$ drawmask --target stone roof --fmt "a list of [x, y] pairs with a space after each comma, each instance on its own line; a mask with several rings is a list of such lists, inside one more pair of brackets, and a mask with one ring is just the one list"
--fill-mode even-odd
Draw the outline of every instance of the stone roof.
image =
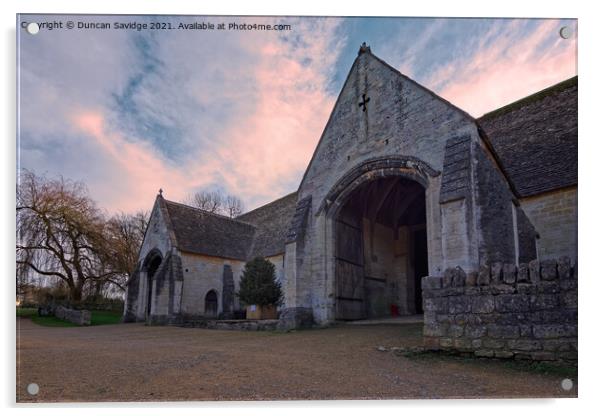
[[577, 128], [577, 101], [578, 87], [577, 76], [482, 116], [476, 121], [491, 143], [501, 162], [502, 166], [520, 197], [525, 197], [577, 184], [577, 151], [578, 147]]
[[240, 220], [256, 225], [256, 231], [252, 246], [249, 254], [249, 258], [253, 258], [258, 256], [265, 257], [283, 253], [288, 229], [295, 213], [298, 193], [294, 192], [236, 218]]
[[295, 212], [297, 193], [295, 192], [233, 219], [222, 215], [216, 214], [197, 208], [158, 197], [163, 204], [164, 210], [167, 214], [168, 228], [173, 231], [176, 246], [182, 251], [211, 256], [227, 258], [245, 261], [257, 256], [266, 257], [283, 253], [285, 248], [285, 240], [289, 225]]
[[211, 256], [242, 260], [246, 260], [251, 246], [256, 229], [253, 225], [234, 219], [175, 202], [164, 200], [178, 248], [183, 251]]

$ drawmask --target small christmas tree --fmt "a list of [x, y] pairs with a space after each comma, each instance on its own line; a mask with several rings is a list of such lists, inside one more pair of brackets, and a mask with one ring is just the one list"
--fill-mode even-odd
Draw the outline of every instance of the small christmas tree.
[[262, 306], [271, 305], [279, 305], [282, 301], [282, 291], [280, 283], [276, 281], [275, 272], [275, 267], [271, 262], [260, 257], [256, 257], [245, 265], [242, 277], [240, 283], [240, 289], [236, 294], [242, 302], [248, 305], [258, 305]]

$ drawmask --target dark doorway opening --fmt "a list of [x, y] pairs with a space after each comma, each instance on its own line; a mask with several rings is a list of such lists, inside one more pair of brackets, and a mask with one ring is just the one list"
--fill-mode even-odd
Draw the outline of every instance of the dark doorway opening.
[[211, 290], [206, 294], [205, 299], [205, 315], [209, 317], [213, 317], [217, 316], [218, 307], [218, 303], [217, 294], [214, 290]]
[[146, 315], [147, 319], [151, 314], [152, 301], [153, 281], [154, 276], [162, 262], [162, 258], [160, 254], [156, 253], [151, 253], [147, 259], [147, 294]]
[[428, 255], [426, 243], [426, 208], [424, 188], [417, 182], [400, 177], [388, 177], [374, 180], [360, 185], [351, 195], [335, 217], [335, 318], [341, 320], [352, 320], [422, 313], [422, 303], [420, 279], [428, 274]]

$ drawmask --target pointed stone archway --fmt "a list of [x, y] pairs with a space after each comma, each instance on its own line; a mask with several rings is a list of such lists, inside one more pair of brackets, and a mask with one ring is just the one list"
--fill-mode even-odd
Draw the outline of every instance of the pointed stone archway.
[[324, 215], [327, 229], [326, 257], [331, 300], [327, 320], [349, 320], [368, 319], [422, 313], [422, 294], [420, 278], [429, 274], [429, 263], [437, 264], [438, 258], [430, 253], [433, 237], [429, 235], [429, 226], [437, 225], [439, 218], [432, 208], [440, 173], [424, 163], [410, 156], [371, 160], [351, 170], [331, 190], [318, 211], [317, 216]]
[[335, 223], [335, 320], [368, 319], [421, 313], [422, 309], [420, 278], [428, 274], [428, 254], [426, 244], [426, 213], [424, 188], [416, 182], [399, 176], [393, 176], [377, 179], [364, 183], [355, 189], [333, 219]]
[[147, 321], [152, 314], [154, 279], [156, 273], [163, 261], [163, 257], [160, 251], [155, 248], [148, 253], [142, 265], [141, 274], [141, 279], [144, 283], [144, 300], [145, 309], [144, 316]]

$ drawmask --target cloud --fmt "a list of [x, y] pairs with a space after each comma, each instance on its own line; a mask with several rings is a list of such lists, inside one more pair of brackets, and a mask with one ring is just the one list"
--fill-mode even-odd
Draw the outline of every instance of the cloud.
[[[291, 24], [292, 31], [171, 31], [167, 32], [83, 31], [56, 31], [20, 38], [21, 166], [41, 173], [58, 174], [87, 183], [93, 197], [108, 211], [149, 209], [160, 186], [168, 199], [179, 200], [200, 188], [217, 188], [239, 195], [250, 209], [296, 189], [339, 92], [334, 86], [341, 74], [342, 51], [350, 50], [350, 26], [357, 32], [367, 20], [355, 19], [352, 26], [348, 20], [335, 18], [219, 17], [165, 17], [175, 20]], [[384, 59], [411, 72], [417, 80], [476, 116], [575, 74], [576, 40], [564, 41], [557, 36], [558, 21], [458, 20], [388, 20], [385, 31], [376, 20], [370, 20], [370, 30], [382, 38], [400, 39], [383, 44]], [[75, 20], [98, 19], [90, 16], [78, 16]], [[128, 18], [112, 16], [111, 20]]]
[[[401, 72], [411, 77], [417, 72], [417, 61], [424, 56], [423, 52], [427, 50], [431, 43], [435, 40], [440, 37], [446, 23], [446, 19], [429, 19], [424, 28], [416, 36], [414, 40], [405, 48], [403, 53], [399, 59], [400, 64], [398, 65]], [[388, 48], [393, 48], [393, 45], [389, 45]]]
[[[159, 187], [163, 188], [168, 199], [179, 200], [201, 188], [219, 188], [242, 197], [249, 209], [296, 189], [335, 99], [327, 91], [342, 40], [337, 32], [341, 19], [287, 19], [294, 29], [289, 33], [252, 31], [240, 32], [173, 31], [168, 34], [144, 33], [85, 32], [77, 37], [56, 31], [37, 38], [24, 38], [21, 45], [23, 53], [21, 93], [23, 97], [37, 96], [37, 100], [22, 99], [21, 166], [50, 174], [61, 174], [86, 183], [95, 199], [109, 211], [149, 209]], [[245, 22], [273, 23], [285, 20], [280, 18], [244, 18]]]
[[499, 22], [493, 26], [470, 55], [452, 61], [440, 67], [423, 83], [445, 98], [474, 116], [478, 116], [576, 75], [576, 38], [564, 41], [558, 34], [561, 24], [556, 20], [542, 20], [537, 23], [534, 29], [529, 29], [526, 21]]
[[337, 23], [334, 19], [324, 19], [317, 21], [300, 20], [294, 25], [304, 32], [313, 34], [311, 41], [304, 40], [291, 47], [288, 41], [282, 40], [267, 43], [255, 48], [260, 58], [254, 73], [256, 88], [260, 91], [251, 113], [224, 131], [225, 142], [217, 151], [226, 168], [224, 179], [232, 191], [239, 194], [252, 189], [251, 201], [266, 202], [287, 192], [295, 190], [311, 156], [334, 103], [334, 97], [326, 93], [326, 87], [334, 71], [338, 50], [342, 41], [336, 37]]
[[[300, 178], [310, 158], [335, 98], [326, 92], [342, 42], [337, 33], [340, 19], [290, 19], [286, 21], [294, 28], [294, 33], [251, 32], [245, 37], [211, 33], [199, 44], [190, 42], [189, 35], [178, 34], [144, 42], [141, 59], [144, 63], [152, 55], [152, 65], [140, 65], [152, 69], [135, 73], [120, 97], [127, 96], [127, 106], [120, 106], [113, 124], [131, 138], [148, 143], [178, 164], [187, 175], [187, 180], [165, 185], [166, 195], [171, 195], [172, 188], [185, 189], [189, 192], [206, 187], [220, 188], [242, 197], [250, 209], [296, 189]], [[252, 22], [273, 24], [281, 19], [255, 18]]]
[[[126, 140], [117, 132], [111, 131], [106, 124], [105, 117], [101, 112], [81, 110], [71, 116], [73, 127], [81, 132], [83, 137], [94, 140], [93, 144], [97, 149], [96, 158], [103, 160], [103, 166], [111, 173], [104, 177], [105, 181], [101, 183], [95, 183], [94, 195], [108, 208], [116, 208], [125, 212], [151, 208], [149, 204], [160, 187], [168, 183], [186, 183], [186, 177], [184, 173], [167, 164], [151, 147], [143, 143], [133, 143]], [[179, 189], [173, 189], [172, 198], [181, 199], [185, 197], [186, 186]]]

